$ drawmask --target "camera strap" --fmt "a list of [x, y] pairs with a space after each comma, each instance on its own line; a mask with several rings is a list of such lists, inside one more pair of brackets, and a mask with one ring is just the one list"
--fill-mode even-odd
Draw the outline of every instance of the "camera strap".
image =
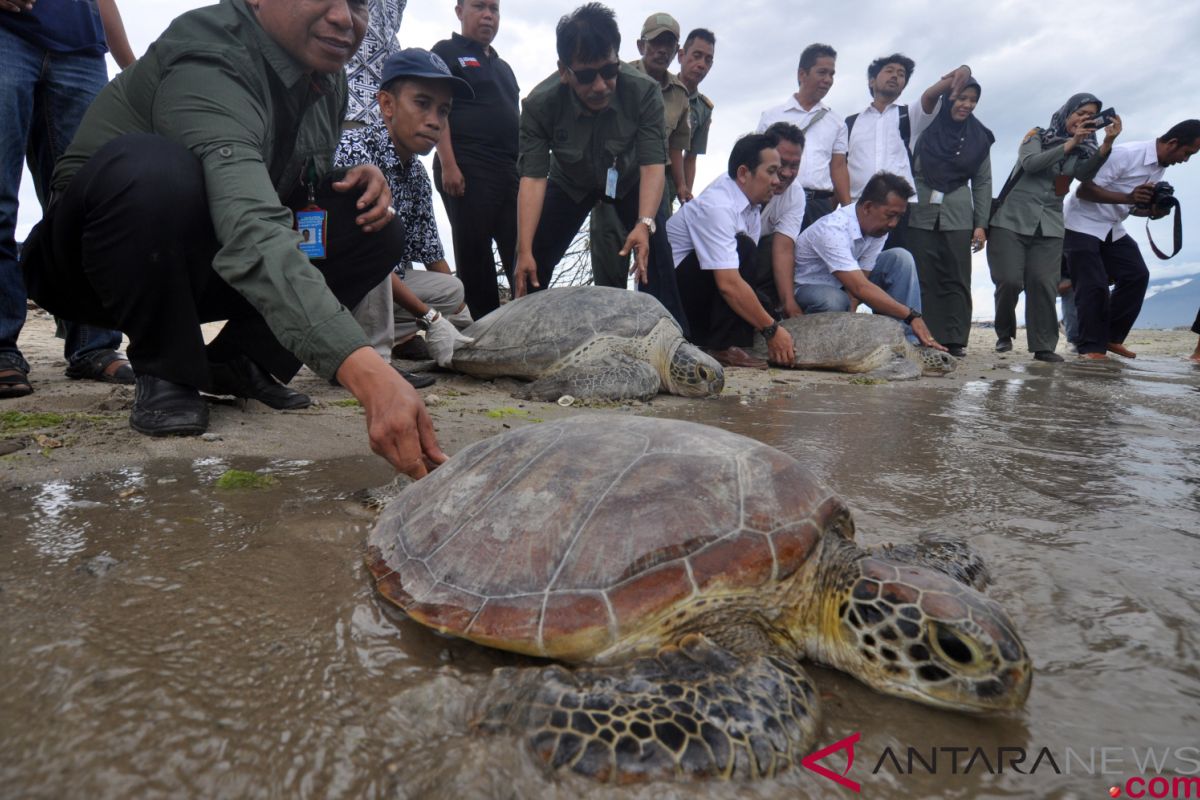
[[1174, 251], [1169, 255], [1164, 254], [1155, 244], [1150, 233], [1150, 218], [1146, 222], [1146, 234], [1151, 248], [1157, 257], [1162, 260], [1167, 260], [1175, 256], [1181, 250], [1182, 244], [1182, 231], [1181, 210], [1180, 205], [1176, 203], [1173, 210], [1174, 216]]

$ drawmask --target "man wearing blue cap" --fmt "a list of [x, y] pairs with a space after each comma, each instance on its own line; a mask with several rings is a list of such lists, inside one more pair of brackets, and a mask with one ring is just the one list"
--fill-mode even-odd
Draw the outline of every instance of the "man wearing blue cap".
[[[137, 385], [130, 425], [151, 436], [198, 435], [208, 427], [208, 409], [198, 390], [258, 399], [278, 409], [307, 405], [307, 398], [283, 385], [303, 364], [346, 387], [364, 406], [371, 449], [414, 478], [444, 460], [428, 413], [414, 389], [373, 351], [348, 310], [398, 262], [405, 240], [383, 175], [372, 164], [334, 172], [330, 166], [348, 103], [344, 66], [361, 43], [367, 21], [367, 3], [342, 0], [233, 0], [182, 14], [137, 62], [100, 92], [54, 172], [49, 209], [27, 243], [22, 266], [31, 297], [53, 313], [126, 332]], [[206, 346], [200, 324], [227, 319], [221, 333]]]
[[[418, 156], [430, 153], [446, 130], [453, 98], [473, 98], [471, 85], [453, 75], [440, 57], [420, 48], [409, 48], [393, 54], [384, 63], [377, 97], [381, 121], [344, 132], [334, 159], [335, 167], [374, 163], [388, 180], [394, 208], [405, 229], [405, 249], [385, 287], [394, 303], [385, 304], [389, 312], [382, 321], [355, 313], [371, 341], [387, 340], [389, 362], [392, 343], [400, 346], [420, 328], [425, 330], [430, 355], [443, 366], [448, 366], [456, 343], [467, 341], [446, 316], [455, 315], [459, 324], [469, 324], [470, 316], [464, 312], [464, 290], [461, 281], [450, 273], [434, 218], [431, 182]], [[427, 269], [405, 274], [409, 262], [421, 262]], [[411, 383], [419, 376], [404, 375]]]

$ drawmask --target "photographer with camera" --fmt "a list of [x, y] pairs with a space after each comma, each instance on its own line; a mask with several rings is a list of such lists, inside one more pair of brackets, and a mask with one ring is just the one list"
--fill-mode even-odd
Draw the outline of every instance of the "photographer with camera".
[[1084, 181], [1064, 205], [1065, 228], [1064, 251], [1074, 289], [1080, 329], [1079, 354], [1085, 359], [1105, 359], [1107, 350], [1132, 359], [1136, 355], [1123, 344], [1141, 309], [1150, 276], [1138, 246], [1126, 232], [1121, 222], [1131, 214], [1159, 219], [1170, 211], [1162, 199], [1171, 193], [1158, 186], [1167, 167], [1185, 162], [1200, 149], [1200, 120], [1192, 119], [1177, 124], [1157, 140], [1115, 145], [1107, 162], [1091, 181]]
[[[1015, 309], [1021, 292], [1026, 294], [1025, 316], [1028, 348], [1036, 360], [1053, 363], [1064, 361], [1056, 352], [1059, 325], [1054, 302], [1061, 273], [1064, 228], [1063, 203], [1073, 180], [1086, 181], [1095, 177], [1108, 158], [1121, 131], [1121, 119], [1110, 109], [1101, 113], [1101, 100], [1087, 92], [1074, 94], [1052, 115], [1049, 127], [1032, 129], [1021, 142], [1017, 162], [992, 209], [988, 239], [987, 258], [995, 291], [996, 352], [1012, 351], [1017, 326]], [[1096, 130], [1105, 130], [1103, 144], [1097, 141]]]

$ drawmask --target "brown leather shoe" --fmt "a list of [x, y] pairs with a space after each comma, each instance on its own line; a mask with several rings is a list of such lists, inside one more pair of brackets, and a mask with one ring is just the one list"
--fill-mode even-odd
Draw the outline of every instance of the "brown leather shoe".
[[732, 346], [722, 350], [708, 350], [707, 352], [720, 364], [727, 367], [738, 367], [754, 369], [766, 369], [768, 365], [766, 361], [753, 356], [737, 346]]

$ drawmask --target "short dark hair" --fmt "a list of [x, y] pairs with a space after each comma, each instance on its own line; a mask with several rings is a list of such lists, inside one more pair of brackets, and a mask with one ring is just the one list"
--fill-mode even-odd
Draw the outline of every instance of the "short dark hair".
[[906, 179], [898, 175], [881, 170], [871, 177], [865, 186], [856, 204], [861, 205], [868, 202], [882, 205], [888, 203], [888, 196], [894, 193], [906, 201], [916, 193]]
[[[894, 54], [878, 58], [869, 65], [867, 70], [868, 82], [872, 81], [877, 77], [884, 67], [890, 64], [897, 64], [905, 68], [906, 76], [906, 81], [911, 78], [915, 70], [915, 61], [899, 53], [892, 53]], [[868, 86], [869, 91], [873, 95], [873, 90]]]
[[794, 124], [782, 121], [774, 123], [765, 130], [764, 133], [775, 137], [777, 141], [787, 141], [797, 145], [803, 149], [805, 142], [805, 137], [803, 131]]
[[620, 35], [614, 11], [601, 3], [590, 2], [574, 10], [571, 14], [563, 16], [559, 21], [556, 30], [556, 46], [559, 59], [565, 66], [576, 59], [583, 64], [598, 61], [619, 53]]
[[1176, 124], [1169, 129], [1159, 140], [1164, 143], [1173, 140], [1190, 144], [1200, 138], [1200, 120], [1194, 119], [1189, 119]]
[[832, 46], [820, 43], [814, 43], [806, 47], [801, 54], [799, 62], [798, 70], [802, 70], [807, 71], [815, 64], [818, 59], [825, 57], [836, 59], [837, 53]]
[[746, 166], [752, 173], [762, 162], [761, 154], [763, 150], [775, 148], [778, 143], [778, 138], [771, 134], [763, 133], [747, 134], [738, 139], [732, 149], [728, 163], [728, 173], [730, 177], [736, 179], [739, 167]]
[[685, 52], [696, 39], [702, 40], [715, 47], [715, 36], [710, 30], [703, 28], [697, 28], [688, 33], [683, 45]]

